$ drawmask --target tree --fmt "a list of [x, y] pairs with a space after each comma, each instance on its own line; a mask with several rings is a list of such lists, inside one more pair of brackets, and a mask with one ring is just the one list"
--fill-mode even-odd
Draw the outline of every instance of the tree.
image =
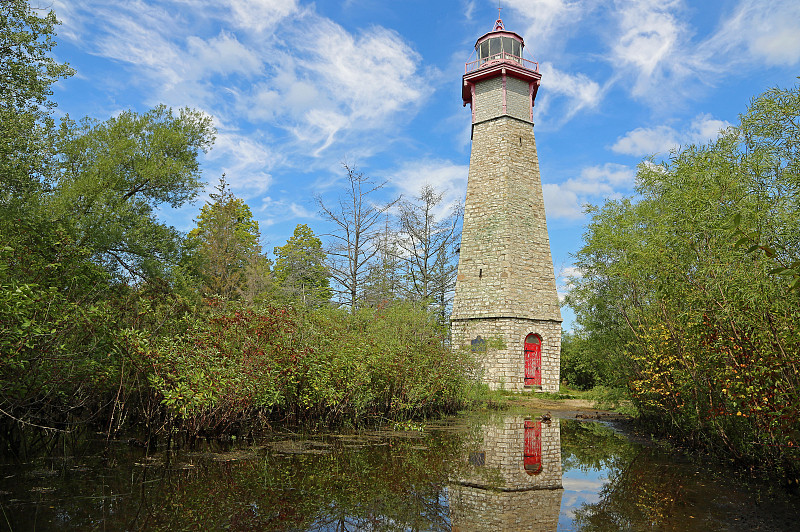
[[194, 241], [200, 264], [199, 268], [203, 281], [203, 293], [208, 296], [216, 296], [226, 299], [238, 299], [246, 286], [248, 269], [261, 254], [260, 235], [257, 221], [253, 220], [249, 206], [242, 200], [231, 194], [223, 174], [216, 188], [216, 193], [210, 194], [211, 201], [202, 206], [196, 227], [188, 235]]
[[[791, 215], [800, 209], [800, 122], [797, 118], [800, 114], [800, 90], [796, 87], [785, 89], [776, 87], [753, 99], [747, 113], [741, 116], [743, 141], [748, 148], [749, 165], [757, 167], [760, 189], [771, 191], [770, 203], [762, 206], [763, 212], [768, 210], [770, 224], [757, 224], [745, 232], [747, 226], [753, 226], [752, 220], [743, 222], [741, 213], [737, 213], [733, 221], [738, 245], [749, 247], [748, 252], [763, 252], [775, 264], [774, 272], [787, 279], [791, 290], [800, 293], [800, 237], [796, 228], [796, 219]], [[790, 203], [790, 208], [783, 208], [786, 203]]]
[[[792, 270], [791, 258], [800, 256], [798, 182], [797, 124], [800, 117], [800, 86], [787, 91], [769, 91], [756, 99], [739, 126], [723, 133], [718, 140], [705, 146], [687, 146], [673, 153], [670, 161], [659, 165], [647, 160], [638, 167], [636, 198], [609, 202], [592, 210], [583, 248], [576, 254], [576, 265], [582, 272], [567, 300], [577, 314], [578, 333], [599, 359], [617, 361], [610, 365], [620, 383], [625, 382], [634, 404], [644, 417], [671, 434], [745, 460], [796, 475], [800, 461], [798, 431], [800, 376], [800, 299], [792, 284], [786, 283], [774, 261], [785, 261]], [[731, 220], [737, 220], [738, 243], [731, 233]], [[746, 250], [741, 239], [755, 239], [755, 245]]]
[[341, 301], [353, 310], [357, 309], [363, 290], [364, 280], [368, 272], [370, 262], [377, 254], [379, 249], [376, 237], [380, 230], [380, 222], [383, 214], [397, 202], [399, 198], [382, 205], [372, 204], [370, 196], [384, 187], [386, 182], [378, 184], [353, 167], [343, 164], [347, 175], [347, 186], [344, 197], [340, 197], [337, 208], [327, 207], [319, 196], [317, 202], [324, 217], [334, 224], [334, 232], [328, 235], [332, 240], [327, 250], [329, 261], [328, 267], [332, 277], [337, 283]]
[[373, 261], [369, 264], [363, 283], [362, 300], [368, 307], [375, 307], [395, 302], [403, 298], [400, 252], [398, 241], [398, 234], [390, 224], [389, 216], [385, 215], [384, 229], [376, 237], [378, 251]]
[[85, 119], [78, 123], [67, 118], [62, 121], [57, 146], [59, 152], [58, 179], [48, 205], [57, 223], [67, 228], [80, 246], [84, 246], [92, 251], [93, 258], [110, 272], [119, 276], [137, 279], [164, 276], [180, 257], [182, 236], [176, 229], [157, 220], [157, 209], [163, 205], [178, 207], [193, 199], [202, 187], [198, 154], [210, 148], [214, 138], [214, 130], [209, 117], [197, 111], [182, 109], [176, 114], [165, 106], [159, 106], [143, 114], [126, 111], [104, 122]]
[[455, 209], [446, 217], [438, 220], [436, 211], [440, 209], [443, 199], [443, 193], [438, 192], [430, 185], [424, 185], [413, 201], [404, 201], [400, 203], [400, 237], [398, 241], [401, 251], [400, 256], [405, 265], [405, 273], [407, 281], [407, 293], [410, 299], [422, 302], [425, 306], [432, 305], [436, 307], [441, 321], [446, 322], [447, 309], [455, 282], [457, 263], [455, 250], [459, 235], [457, 230], [460, 217], [459, 210]]
[[272, 261], [263, 254], [255, 254], [245, 269], [244, 274], [244, 285], [240, 292], [243, 300], [250, 305], [260, 305], [265, 303], [274, 296], [275, 288], [274, 277], [272, 271]]
[[42, 182], [50, 179], [49, 168], [53, 157], [51, 112], [56, 104], [48, 98], [52, 95], [51, 85], [59, 79], [72, 75], [73, 71], [68, 65], [57, 62], [49, 55], [55, 46], [55, 27], [58, 23], [52, 10], [42, 17], [27, 5], [26, 0], [8, 0], [0, 3], [0, 102], [0, 180], [3, 184], [3, 191], [0, 195], [0, 205], [8, 209], [12, 204], [18, 208], [31, 199], [30, 194], [38, 190]]
[[275, 277], [279, 291], [285, 299], [313, 307], [317, 307], [329, 303], [332, 294], [329, 284], [329, 277], [325, 262], [325, 255], [321, 241], [306, 224], [298, 224], [285, 245], [273, 248], [276, 256], [275, 269]]

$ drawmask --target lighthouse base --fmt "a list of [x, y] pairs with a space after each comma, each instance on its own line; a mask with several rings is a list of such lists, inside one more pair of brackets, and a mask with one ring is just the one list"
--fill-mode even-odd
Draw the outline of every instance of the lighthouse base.
[[[560, 367], [561, 321], [538, 320], [510, 317], [480, 318], [452, 319], [451, 324], [452, 345], [454, 349], [471, 349], [479, 360], [482, 368], [481, 378], [492, 390], [501, 389], [516, 391], [539, 390], [546, 392], [559, 392]], [[532, 334], [540, 339], [540, 360], [532, 364], [529, 359], [526, 365], [526, 359], [531, 353], [525, 340]], [[498, 347], [493, 340], [501, 340], [505, 347]]]

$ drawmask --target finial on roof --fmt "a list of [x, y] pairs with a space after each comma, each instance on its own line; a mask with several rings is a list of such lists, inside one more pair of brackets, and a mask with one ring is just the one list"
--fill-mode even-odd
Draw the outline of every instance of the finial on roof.
[[495, 23], [494, 31], [497, 31], [504, 30], [504, 25], [501, 18], [501, 14], [500, 12], [502, 9], [502, 7], [498, 6], [498, 18]]

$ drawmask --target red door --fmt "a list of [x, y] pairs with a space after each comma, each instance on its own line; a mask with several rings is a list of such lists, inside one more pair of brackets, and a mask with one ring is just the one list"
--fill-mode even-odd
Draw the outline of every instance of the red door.
[[524, 425], [524, 468], [527, 474], [531, 475], [535, 475], [541, 472], [542, 468], [541, 445], [541, 422], [530, 420], [525, 420]]
[[534, 334], [530, 334], [526, 337], [524, 346], [525, 372], [524, 385], [541, 385], [541, 340], [539, 336]]

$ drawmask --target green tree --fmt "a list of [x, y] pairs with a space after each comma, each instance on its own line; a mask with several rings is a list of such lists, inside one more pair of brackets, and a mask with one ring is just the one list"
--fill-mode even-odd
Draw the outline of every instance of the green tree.
[[796, 219], [793, 215], [800, 207], [800, 123], [797, 119], [800, 114], [800, 90], [796, 87], [786, 89], [775, 87], [754, 98], [747, 113], [741, 116], [743, 140], [748, 147], [748, 165], [754, 168], [760, 189], [769, 190], [768, 199], [770, 203], [761, 205], [761, 212], [770, 220], [768, 224], [758, 223], [758, 219], [742, 220], [742, 213], [737, 213], [733, 221], [739, 245], [747, 246], [749, 252], [764, 253], [774, 264], [774, 272], [789, 280], [788, 284], [793, 291], [800, 292], [800, 236], [796, 228]]
[[[261, 255], [260, 234], [258, 224], [253, 218], [250, 208], [243, 200], [234, 196], [230, 191], [223, 174], [214, 194], [210, 194], [211, 200], [203, 206], [197, 220], [197, 227], [188, 234], [193, 241], [200, 264], [199, 268], [203, 281], [203, 293], [208, 296], [217, 296], [226, 299], [239, 299], [243, 291], [247, 289], [248, 272]], [[263, 262], [259, 271], [265, 275], [269, 271], [263, 272]]]
[[[800, 106], [783, 104], [798, 97], [799, 87], [787, 91], [771, 91], [757, 98], [738, 128], [732, 128], [707, 146], [689, 146], [675, 152], [667, 164], [642, 163], [637, 174], [637, 198], [608, 202], [600, 208], [591, 208], [592, 219], [586, 234], [586, 243], [576, 256], [576, 264], [582, 273], [568, 299], [577, 316], [578, 334], [591, 346], [597, 359], [610, 361], [619, 383], [626, 383], [632, 399], [644, 418], [670, 433], [744, 461], [796, 472], [798, 468], [800, 389], [800, 299], [775, 269], [775, 258], [798, 256], [797, 218], [798, 210], [796, 131]], [[731, 219], [739, 219], [739, 232], [770, 243], [763, 254], [750, 252], [731, 238]]]
[[58, 180], [48, 205], [58, 223], [67, 228], [80, 246], [90, 249], [94, 258], [110, 272], [131, 278], [150, 278], [166, 275], [170, 267], [178, 262], [182, 249], [182, 235], [174, 228], [158, 220], [157, 209], [163, 205], [178, 207], [193, 199], [202, 187], [198, 154], [210, 148], [214, 138], [214, 131], [209, 117], [197, 111], [182, 108], [177, 114], [163, 105], [142, 114], [126, 111], [104, 122], [85, 119], [78, 123], [66, 118], [61, 125], [57, 146], [59, 153]]
[[325, 263], [325, 254], [321, 241], [306, 224], [298, 224], [285, 245], [273, 248], [276, 256], [275, 267], [275, 278], [279, 292], [283, 298], [310, 306], [317, 307], [328, 303], [332, 295], [329, 282], [329, 275]]
[[52, 10], [42, 16], [30, 7], [26, 0], [9, 0], [0, 3], [0, 102], [0, 181], [3, 185], [0, 195], [0, 206], [8, 208], [13, 205], [18, 208], [32, 199], [30, 194], [39, 190], [42, 183], [49, 180], [53, 153], [52, 138], [53, 121], [50, 115], [55, 103], [48, 98], [52, 95], [51, 85], [59, 79], [72, 75], [73, 71], [68, 65], [56, 62], [50, 55], [55, 45], [55, 27], [58, 23]]

